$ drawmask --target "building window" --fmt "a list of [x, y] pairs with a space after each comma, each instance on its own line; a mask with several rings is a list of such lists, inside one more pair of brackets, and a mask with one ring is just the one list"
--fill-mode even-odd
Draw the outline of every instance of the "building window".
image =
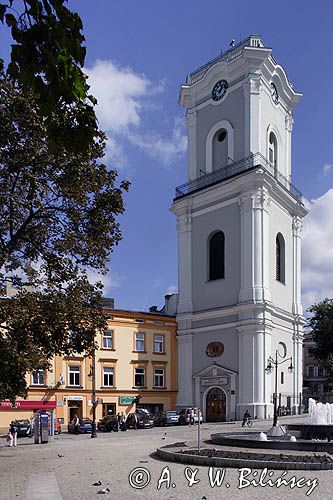
[[318, 367], [318, 377], [323, 377], [324, 375], [324, 368], [319, 366]]
[[308, 366], [308, 377], [314, 377], [314, 366]]
[[80, 386], [80, 366], [71, 366], [73, 365], [69, 366], [69, 385], [72, 386]]
[[274, 171], [277, 167], [277, 141], [274, 133], [272, 132], [270, 132], [269, 137], [269, 161], [274, 168]]
[[107, 387], [113, 387], [114, 385], [114, 368], [110, 367], [104, 367], [103, 370], [103, 385]]
[[109, 330], [103, 333], [103, 349], [113, 349], [113, 331]]
[[215, 134], [213, 138], [212, 148], [213, 148], [212, 154], [213, 158], [213, 170], [217, 170], [224, 167], [228, 165], [228, 134], [226, 129], [219, 129]]
[[145, 369], [143, 368], [135, 368], [135, 386], [138, 387], [144, 387], [145, 385]]
[[142, 333], [136, 333], [135, 336], [135, 351], [139, 352], [143, 352], [145, 351], [144, 344], [145, 344], [144, 339], [144, 334]]
[[164, 336], [162, 335], [155, 335], [154, 340], [154, 352], [157, 353], [163, 353], [164, 351]]
[[157, 387], [164, 387], [164, 369], [155, 369], [154, 372], [154, 386]]
[[285, 244], [284, 239], [281, 233], [278, 233], [276, 237], [276, 280], [284, 284], [285, 282]]
[[45, 371], [41, 369], [37, 369], [32, 372], [32, 385], [45, 385], [45, 379], [46, 379], [45, 375]]
[[284, 384], [284, 372], [281, 372], [281, 384]]
[[209, 280], [215, 280], [220, 279], [225, 277], [225, 240], [224, 233], [220, 231], [213, 234], [210, 239], [209, 244]]

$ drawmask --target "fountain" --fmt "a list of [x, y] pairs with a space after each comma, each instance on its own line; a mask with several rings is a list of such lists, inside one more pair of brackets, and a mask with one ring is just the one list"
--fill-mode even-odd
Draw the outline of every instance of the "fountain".
[[253, 448], [289, 449], [309, 451], [324, 451], [333, 452], [333, 446], [331, 439], [333, 442], [333, 404], [317, 402], [310, 398], [309, 401], [309, 411], [308, 422], [304, 423], [296, 423], [273, 426], [270, 430], [264, 433], [256, 433], [252, 432], [232, 434], [213, 434], [211, 437], [213, 443], [222, 445]]
[[328, 403], [324, 404], [316, 401], [314, 399], [310, 398], [308, 402], [309, 404], [309, 424], [316, 425], [328, 425], [333, 424], [333, 404]]
[[[211, 434], [211, 441], [205, 443], [217, 446], [216, 448], [209, 447], [203, 448], [188, 446], [185, 441], [157, 449], [157, 456], [165, 460], [187, 464], [206, 465], [212, 467], [250, 467], [258, 469], [267, 467], [280, 470], [295, 469], [318, 469], [333, 470], [333, 444], [331, 435], [333, 439], [333, 404], [317, 403], [314, 399], [309, 399], [309, 414], [307, 423], [278, 425], [278, 421], [268, 432], [249, 432], [221, 433]], [[291, 450], [292, 454], [276, 453], [277, 450]], [[297, 453], [299, 451], [309, 451], [311, 454]], [[241, 448], [242, 450], [232, 450], [232, 448]], [[254, 453], [248, 449], [256, 449]], [[318, 454], [313, 452], [326, 452]], [[268, 450], [276, 450], [272, 453]]]
[[310, 440], [326, 440], [330, 442], [333, 435], [333, 404], [317, 402], [311, 398], [308, 400], [309, 410], [309, 414], [308, 423], [302, 424], [290, 424], [286, 425], [287, 430], [299, 439]]

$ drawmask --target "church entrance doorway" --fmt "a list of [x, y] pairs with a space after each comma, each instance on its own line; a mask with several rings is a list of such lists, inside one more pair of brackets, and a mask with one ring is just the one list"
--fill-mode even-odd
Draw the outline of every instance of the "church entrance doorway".
[[226, 421], [226, 397], [224, 392], [220, 387], [215, 387], [210, 389], [207, 395], [206, 400], [206, 422], [221, 422]]

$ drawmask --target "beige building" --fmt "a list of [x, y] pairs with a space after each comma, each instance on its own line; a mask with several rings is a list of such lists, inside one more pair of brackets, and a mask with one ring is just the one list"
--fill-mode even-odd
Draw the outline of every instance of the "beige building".
[[[150, 312], [141, 312], [116, 309], [105, 309], [108, 316], [108, 329], [96, 339], [99, 348], [96, 352], [96, 397], [98, 401], [96, 412], [97, 420], [108, 414], [123, 412], [126, 416], [136, 408], [133, 401], [136, 396], [140, 396], [140, 403], [136, 406], [146, 408], [153, 413], [159, 410], [173, 409], [176, 402], [177, 382], [176, 316], [167, 315], [152, 308]], [[49, 411], [53, 411], [55, 417], [60, 418], [64, 429], [75, 414], [76, 416], [92, 418], [92, 370], [91, 359], [81, 354], [70, 357], [55, 357], [52, 363], [52, 369], [47, 372], [39, 370], [27, 375], [29, 387], [27, 400], [17, 399], [15, 410], [8, 401], [2, 401], [0, 408], [0, 428], [6, 428], [12, 419], [30, 418], [34, 410], [44, 408]]]

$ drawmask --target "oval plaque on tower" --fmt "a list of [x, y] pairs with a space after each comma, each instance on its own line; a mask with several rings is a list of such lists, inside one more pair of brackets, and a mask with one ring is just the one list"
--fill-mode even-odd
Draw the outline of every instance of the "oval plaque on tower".
[[212, 342], [208, 344], [206, 349], [206, 353], [208, 357], [217, 357], [222, 355], [224, 351], [224, 347], [223, 343], [219, 342]]

